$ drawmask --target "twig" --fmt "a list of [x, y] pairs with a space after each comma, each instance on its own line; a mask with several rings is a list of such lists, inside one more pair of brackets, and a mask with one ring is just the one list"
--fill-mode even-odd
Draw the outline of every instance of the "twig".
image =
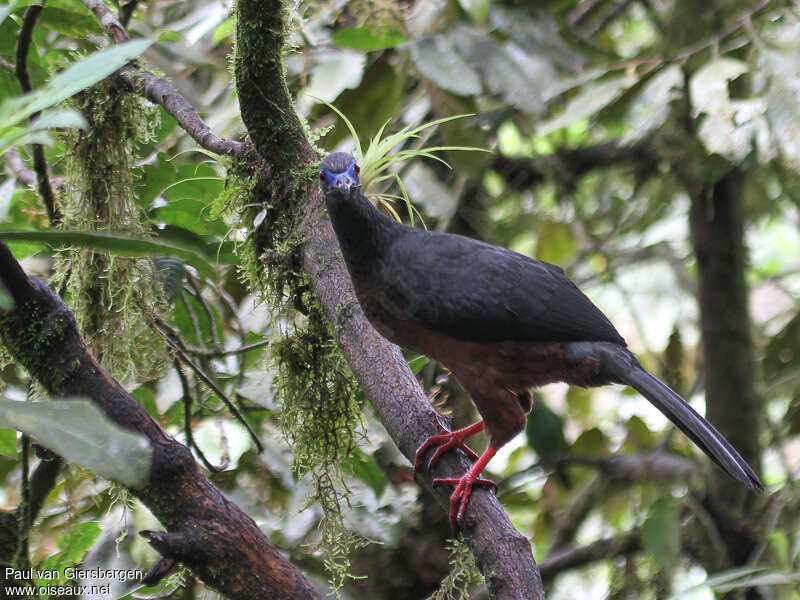
[[188, 353], [203, 358], [215, 358], [240, 354], [253, 350], [267, 346], [270, 342], [267, 338], [250, 344], [246, 344], [229, 350], [219, 349], [213, 350], [203, 349], [184, 344]]
[[[29, 5], [24, 14], [22, 23], [17, 40], [15, 73], [24, 94], [33, 90], [28, 70], [28, 56], [35, 24], [43, 8], [45, 0], [40, 4]], [[49, 178], [48, 169], [43, 146], [37, 143], [32, 143], [32, 159], [38, 185], [38, 190], [44, 204], [51, 225], [56, 224], [61, 218], [56, 206], [55, 196]], [[34, 122], [38, 118], [40, 113], [36, 112], [28, 118], [30, 123]]]
[[117, 18], [105, 5], [101, 0], [82, 0], [83, 4], [92, 11], [106, 33], [112, 38], [115, 43], [125, 42], [129, 39], [124, 27]]
[[13, 148], [3, 153], [3, 158], [9, 172], [20, 182], [28, 186], [33, 185], [36, 181], [36, 174], [32, 170], [27, 168], [17, 149]]
[[128, 85], [131, 90], [143, 95], [153, 102], [162, 106], [168, 114], [175, 118], [180, 127], [190, 135], [201, 147], [212, 152], [237, 157], [243, 157], [246, 153], [248, 146], [242, 142], [218, 137], [202, 119], [194, 107], [165, 79], [132, 67], [126, 67], [119, 75], [120, 79]]
[[176, 357], [173, 361], [173, 365], [179, 377], [182, 386], [183, 394], [182, 401], [184, 405], [184, 431], [188, 445], [195, 450], [201, 461], [210, 472], [221, 472], [225, 467], [217, 467], [211, 464], [197, 444], [193, 435], [191, 421], [191, 409], [193, 398], [188, 381], [182, 370], [180, 362]]
[[16, 516], [18, 524], [17, 546], [14, 558], [14, 564], [21, 566], [24, 570], [30, 564], [29, 547], [29, 542], [30, 530], [32, 522], [32, 514], [30, 502], [30, 497], [31, 493], [29, 474], [29, 462], [30, 440], [27, 435], [22, 435], [21, 468], [22, 473], [20, 485], [21, 489], [21, 499]]
[[216, 335], [217, 333], [217, 323], [210, 306], [208, 304], [203, 296], [198, 282], [189, 274], [187, 278], [191, 289], [191, 293], [202, 307], [205, 314], [211, 336], [212, 348], [216, 350], [220, 350], [220, 345]]
[[551, 579], [561, 572], [570, 569], [600, 560], [610, 559], [616, 556], [629, 554], [638, 551], [641, 547], [639, 532], [635, 531], [612, 538], [599, 540], [584, 546], [556, 551], [552, 553], [544, 560], [539, 563], [539, 569], [543, 579], [547, 580]]
[[210, 376], [203, 371], [191, 358], [179, 337], [168, 325], [159, 319], [157, 319], [155, 329], [167, 342], [170, 347], [177, 353], [180, 358], [212, 391], [227, 407], [233, 416], [242, 423], [247, 430], [250, 436], [257, 448], [259, 453], [263, 451], [263, 446], [255, 431], [239, 410]]
[[131, 0], [121, 5], [120, 10], [120, 21], [123, 26], [127, 28], [134, 12], [138, 4], [138, 0]]

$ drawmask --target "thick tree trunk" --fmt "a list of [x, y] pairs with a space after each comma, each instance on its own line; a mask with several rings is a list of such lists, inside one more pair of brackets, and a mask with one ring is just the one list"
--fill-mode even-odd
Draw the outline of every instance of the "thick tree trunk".
[[[703, 362], [706, 396], [706, 416], [739, 451], [755, 470], [759, 471], [761, 408], [754, 387], [754, 365], [745, 271], [746, 259], [742, 207], [743, 174], [736, 169], [712, 185], [699, 186], [692, 195], [691, 220], [691, 233], [698, 266], [700, 318], [703, 344]], [[757, 496], [719, 470], [713, 469], [709, 493], [703, 500], [703, 504], [713, 518], [732, 565], [745, 564], [756, 543], [749, 520], [741, 519], [754, 504]]]

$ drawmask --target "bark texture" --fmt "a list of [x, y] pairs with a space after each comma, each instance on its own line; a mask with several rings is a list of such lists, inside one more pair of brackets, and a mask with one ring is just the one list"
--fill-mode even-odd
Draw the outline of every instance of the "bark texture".
[[[436, 420], [440, 418], [433, 409], [397, 347], [380, 336], [367, 321], [358, 303], [317, 187], [315, 170], [306, 170], [319, 159], [308, 141], [293, 108], [285, 82], [282, 55], [284, 44], [285, 15], [283, 3], [278, 1], [241, 0], [237, 5], [239, 24], [237, 35], [236, 78], [243, 119], [256, 150], [265, 163], [261, 169], [259, 190], [270, 195], [258, 201], [275, 205], [293, 202], [300, 216], [300, 231], [304, 241], [302, 255], [303, 267], [325, 312], [332, 323], [336, 338], [355, 376], [392, 439], [407, 458], [412, 459], [416, 450], [427, 437], [437, 432]], [[494, 495], [484, 489], [475, 489], [467, 510], [463, 533], [493, 597], [499, 599], [538, 600], [544, 598], [542, 583], [527, 539], [516, 531]], [[471, 464], [457, 453], [447, 453], [433, 471], [434, 477], [453, 477], [463, 473]], [[432, 489], [430, 477], [424, 477], [424, 482], [445, 508], [449, 506], [450, 487]], [[298, 173], [310, 174], [301, 190], [296, 189]], [[291, 181], [280, 182], [293, 173]]]

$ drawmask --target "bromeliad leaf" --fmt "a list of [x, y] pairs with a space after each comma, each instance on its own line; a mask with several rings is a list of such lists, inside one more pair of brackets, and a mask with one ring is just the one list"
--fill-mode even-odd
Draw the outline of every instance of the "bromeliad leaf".
[[57, 401], [17, 402], [0, 398], [0, 425], [22, 431], [67, 460], [103, 477], [117, 481], [128, 487], [138, 488], [146, 484], [149, 478], [152, 450], [148, 441], [143, 435], [122, 429], [109, 421], [105, 415], [88, 401], [66, 399]]

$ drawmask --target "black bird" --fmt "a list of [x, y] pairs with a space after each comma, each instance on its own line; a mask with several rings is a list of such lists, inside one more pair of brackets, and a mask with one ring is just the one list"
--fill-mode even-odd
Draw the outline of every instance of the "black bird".
[[[379, 212], [361, 192], [358, 164], [351, 155], [335, 151], [324, 158], [320, 165], [320, 187], [360, 304], [373, 326], [390, 341], [438, 360], [447, 367], [470, 394], [483, 420], [463, 429], [431, 436], [416, 452], [415, 469], [421, 467], [425, 453], [435, 446], [428, 468], [448, 449], [461, 448], [477, 462], [459, 479], [441, 479], [433, 482], [455, 485], [450, 501], [450, 517], [454, 532], [462, 520], [473, 484], [490, 483], [478, 476], [497, 450], [523, 430], [533, 400], [528, 389], [558, 381], [584, 387], [620, 383], [632, 386], [663, 413], [728, 474], [752, 489], [764, 487], [760, 479], [728, 441], [680, 396], [641, 366], [615, 328], [597, 307], [567, 278], [561, 268], [496, 246], [462, 236], [421, 230], [397, 222]], [[490, 443], [480, 458], [465, 445], [465, 439], [485, 428]]]

